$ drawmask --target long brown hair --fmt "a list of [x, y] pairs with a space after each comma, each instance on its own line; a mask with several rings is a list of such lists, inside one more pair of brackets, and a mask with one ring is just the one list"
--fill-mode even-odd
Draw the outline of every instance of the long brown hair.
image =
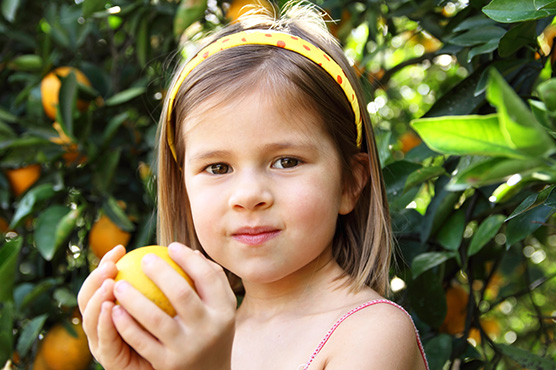
[[[209, 39], [207, 44], [220, 37], [246, 29], [273, 29], [297, 36], [315, 45], [327, 53], [341, 66], [356, 92], [363, 119], [363, 142], [360, 148], [356, 144], [356, 133], [354, 113], [342, 89], [330, 75], [310, 60], [291, 51], [269, 46], [247, 45], [224, 50], [205, 60], [191, 72], [179, 88], [171, 115], [173, 122], [176, 152], [178, 160], [174, 160], [167, 143], [166, 112], [161, 115], [159, 130], [158, 163], [158, 234], [159, 244], [166, 245], [173, 241], [179, 241], [195, 249], [203, 250], [195, 233], [182, 171], [185, 148], [183, 124], [191, 111], [203, 104], [204, 109], [210, 109], [205, 103], [209, 101], [213, 105], [233, 99], [256, 86], [270, 92], [275, 99], [281, 99], [291, 107], [306, 110], [318, 117], [333, 141], [340, 157], [346, 186], [353, 186], [352, 157], [361, 152], [368, 154], [370, 179], [362, 191], [355, 208], [350, 214], [339, 216], [333, 243], [333, 257], [351, 278], [351, 287], [356, 291], [367, 285], [384, 296], [388, 291], [388, 282], [392, 240], [389, 214], [380, 165], [370, 119], [359, 83], [339, 44], [327, 30], [320, 11], [309, 5], [294, 4], [286, 7], [278, 20], [268, 14], [257, 13], [246, 16], [238, 23], [229, 26]], [[166, 100], [163, 111], [168, 110]]]

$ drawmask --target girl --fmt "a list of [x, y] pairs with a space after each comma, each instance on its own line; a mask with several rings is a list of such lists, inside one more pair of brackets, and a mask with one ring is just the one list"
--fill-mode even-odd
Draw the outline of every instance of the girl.
[[[115, 263], [126, 251], [120, 246], [112, 250], [84, 283], [78, 298], [91, 351], [106, 369], [277, 369], [427, 369], [426, 359], [411, 319], [402, 308], [382, 298], [387, 292], [391, 239], [387, 204], [374, 139], [357, 80], [339, 46], [327, 31], [320, 15], [309, 6], [290, 6], [280, 20], [252, 14], [214, 36], [198, 54], [178, 71], [167, 95], [159, 133], [158, 234], [160, 244], [169, 245], [170, 255], [195, 282], [195, 291], [177, 273], [152, 254], [142, 260], [143, 271], [164, 291], [178, 312], [172, 319], [123, 280], [115, 284]], [[244, 290], [244, 297], [238, 309], [231, 285]]]

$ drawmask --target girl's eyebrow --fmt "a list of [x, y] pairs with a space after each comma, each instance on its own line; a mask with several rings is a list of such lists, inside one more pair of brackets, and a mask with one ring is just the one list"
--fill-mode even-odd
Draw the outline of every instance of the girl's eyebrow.
[[[300, 150], [310, 150], [312, 151], [317, 150], [317, 146], [315, 144], [308, 142], [279, 142], [275, 143], [271, 143], [261, 146], [259, 150], [263, 152], [272, 152], [291, 149]], [[210, 150], [206, 151], [201, 151], [192, 155], [189, 160], [192, 161], [201, 161], [214, 158], [219, 158], [226, 157], [230, 156], [232, 152], [228, 150]]]

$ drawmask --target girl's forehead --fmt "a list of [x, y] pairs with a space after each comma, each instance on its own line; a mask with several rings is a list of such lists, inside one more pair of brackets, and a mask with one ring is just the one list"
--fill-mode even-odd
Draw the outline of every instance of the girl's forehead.
[[241, 92], [236, 92], [235, 96], [231, 95], [227, 96], [215, 95], [205, 100], [193, 108], [186, 117], [183, 130], [186, 140], [189, 133], [202, 125], [205, 130], [230, 130], [239, 129], [246, 120], [259, 122], [261, 126], [269, 125], [284, 128], [311, 136], [316, 133], [323, 133], [323, 126], [320, 116], [310, 107], [310, 103], [303, 102], [297, 94], [285, 93], [276, 90], [268, 91], [268, 89], [256, 88]]

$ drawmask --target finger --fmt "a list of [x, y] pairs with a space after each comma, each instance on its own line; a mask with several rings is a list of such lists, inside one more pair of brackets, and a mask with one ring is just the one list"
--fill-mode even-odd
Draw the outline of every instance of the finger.
[[120, 244], [116, 246], [106, 253], [102, 258], [99, 263], [99, 268], [104, 263], [108, 261], [112, 261], [114, 263], [118, 260], [124, 255], [126, 254], [126, 250], [124, 246]]
[[115, 277], [117, 273], [117, 269], [114, 264], [125, 254], [126, 250], [122, 245], [118, 245], [104, 255], [100, 262], [98, 267], [94, 270], [91, 273], [84, 282], [78, 294], [78, 305], [82, 314], [86, 307], [87, 303], [95, 292], [106, 279], [111, 279]]
[[141, 356], [150, 362], [158, 356], [164, 353], [164, 348], [159, 341], [143, 329], [135, 319], [120, 305], [115, 305], [112, 309], [112, 318], [114, 325], [122, 339]]
[[222, 267], [206, 258], [198, 251], [193, 251], [182, 244], [178, 243], [171, 243], [169, 246], [169, 254], [174, 261], [183, 268], [186, 273], [194, 280], [197, 293], [204, 303], [212, 307], [222, 307], [222, 305], [235, 305], [236, 300], [226, 275]]
[[116, 359], [126, 355], [130, 353], [125, 351], [126, 344], [121, 337], [116, 329], [116, 328], [112, 319], [112, 312], [115, 305], [113, 302], [107, 301], [102, 303], [101, 311], [98, 322], [98, 352], [104, 356], [102, 357]]
[[82, 285], [78, 294], [78, 305], [80, 310], [83, 315], [89, 302], [91, 298], [98, 290], [106, 279], [113, 279], [117, 274], [117, 269], [114, 262], [110, 260], [106, 260], [101, 267], [100, 266], [92, 272], [86, 279]]
[[206, 312], [204, 304], [193, 288], [189, 285], [187, 281], [165, 261], [158, 257], [152, 254], [147, 254], [142, 261], [142, 267], [145, 273], [161, 290], [171, 303], [180, 317], [186, 323], [191, 320], [200, 320]]
[[97, 328], [99, 317], [101, 313], [101, 307], [104, 302], [113, 300], [114, 298], [112, 291], [113, 289], [113, 280], [105, 280], [103, 283], [92, 296], [88, 302], [86, 308], [82, 314], [82, 322], [83, 328], [89, 339], [89, 341], [96, 344], [98, 339]]
[[165, 338], [173, 338], [178, 335], [180, 328], [176, 321], [168, 315], [154, 303], [145, 296], [126, 281], [118, 281], [115, 285], [115, 295], [121, 305], [130, 316], [147, 330], [155, 337], [162, 341]]

